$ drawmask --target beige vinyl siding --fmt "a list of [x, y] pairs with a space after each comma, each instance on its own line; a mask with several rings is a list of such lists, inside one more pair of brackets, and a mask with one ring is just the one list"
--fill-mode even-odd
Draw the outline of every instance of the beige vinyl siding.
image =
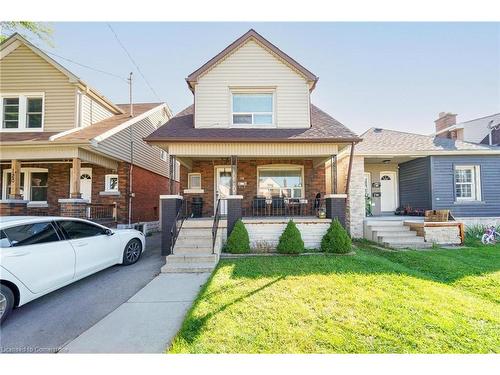
[[8, 93], [45, 92], [44, 115], [44, 131], [63, 131], [73, 128], [75, 125], [76, 88], [74, 84], [70, 83], [69, 78], [24, 45], [20, 46], [0, 60], [0, 92], [4, 94]]
[[89, 97], [88, 95], [82, 94], [82, 108], [81, 113], [82, 119], [81, 126], [85, 127], [113, 116], [113, 113], [111, 112], [96, 101]]
[[250, 40], [220, 63], [200, 77], [195, 87], [195, 127], [229, 127], [231, 122], [231, 88], [258, 88], [273, 89], [275, 93], [275, 122], [278, 127], [289, 128], [306, 128], [310, 126], [309, 103], [309, 87], [305, 78], [266, 49], [254, 41]]
[[[133, 163], [143, 168], [154, 172], [164, 176], [168, 176], [168, 163], [160, 158], [161, 148], [150, 146], [142, 139], [151, 133], [168, 120], [168, 116], [163, 108], [133, 125], [134, 152]], [[96, 149], [108, 155], [125, 161], [130, 162], [130, 126], [98, 143]]]
[[333, 143], [252, 143], [248, 142], [236, 143], [203, 143], [183, 142], [169, 143], [159, 145], [163, 148], [168, 150], [170, 154], [182, 157], [209, 157], [228, 156], [235, 155], [239, 157], [271, 157], [275, 156], [298, 157], [319, 157], [332, 155], [338, 153], [338, 145]]

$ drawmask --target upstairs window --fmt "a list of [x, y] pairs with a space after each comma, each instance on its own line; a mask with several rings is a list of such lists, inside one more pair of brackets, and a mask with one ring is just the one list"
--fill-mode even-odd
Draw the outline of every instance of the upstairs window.
[[274, 125], [273, 95], [272, 93], [232, 93], [232, 121], [233, 125]]
[[480, 165], [473, 165], [471, 166], [456, 166], [454, 175], [455, 185], [455, 195], [457, 201], [481, 201], [481, 193], [480, 170]]
[[19, 98], [3, 98], [3, 112], [2, 127], [5, 129], [14, 129], [19, 127]]
[[34, 98], [30, 96], [27, 100], [26, 126], [28, 128], [42, 128], [42, 116], [43, 112], [42, 109], [43, 103], [43, 99], [38, 97]]
[[0, 115], [2, 131], [43, 131], [44, 113], [44, 93], [24, 93], [22, 94], [6, 94], [1, 97]]

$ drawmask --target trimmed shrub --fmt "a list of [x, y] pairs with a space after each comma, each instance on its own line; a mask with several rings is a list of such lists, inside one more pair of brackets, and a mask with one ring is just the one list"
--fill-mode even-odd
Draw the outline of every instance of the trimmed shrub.
[[228, 238], [223, 251], [230, 253], [235, 254], [250, 253], [250, 244], [249, 237], [248, 233], [244, 224], [240, 219], [235, 224], [231, 233]]
[[287, 254], [297, 254], [303, 252], [305, 250], [303, 241], [300, 232], [294, 222], [290, 220], [287, 225], [283, 233], [281, 234], [277, 248], [278, 253]]
[[351, 239], [346, 231], [338, 220], [339, 219], [334, 219], [331, 224], [327, 231], [323, 237], [321, 243], [321, 250], [327, 253], [331, 253], [344, 254], [351, 252], [352, 246]]

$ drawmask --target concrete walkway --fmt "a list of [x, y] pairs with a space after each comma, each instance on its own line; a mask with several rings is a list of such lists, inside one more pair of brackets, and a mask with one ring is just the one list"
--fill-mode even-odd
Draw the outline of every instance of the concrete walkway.
[[60, 353], [163, 353], [179, 329], [188, 310], [191, 306], [201, 288], [209, 278], [210, 273], [176, 273], [172, 274], [160, 274], [125, 303], [78, 337], [64, 346]]

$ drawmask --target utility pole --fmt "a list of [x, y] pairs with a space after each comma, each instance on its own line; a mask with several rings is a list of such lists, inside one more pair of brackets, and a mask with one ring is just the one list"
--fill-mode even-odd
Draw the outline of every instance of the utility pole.
[[[130, 156], [129, 179], [129, 183], [128, 216], [128, 226], [131, 227], [132, 217], [132, 199], [134, 195], [132, 190], [133, 174], [133, 168], [134, 146], [134, 141], [133, 124], [131, 124], [129, 128], [130, 142]], [[128, 78], [129, 88], [129, 95], [130, 111], [129, 117], [132, 118], [133, 116], [133, 111], [132, 88], [132, 77], [133, 73], [131, 71]]]

